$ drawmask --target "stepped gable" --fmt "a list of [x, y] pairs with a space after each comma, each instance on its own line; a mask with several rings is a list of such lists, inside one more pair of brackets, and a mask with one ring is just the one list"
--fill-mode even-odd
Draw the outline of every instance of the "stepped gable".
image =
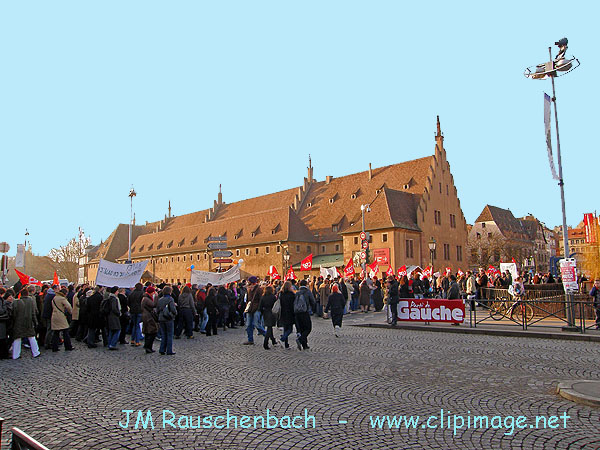
[[[369, 177], [369, 171], [357, 173], [312, 184], [302, 205], [299, 215], [302, 220], [314, 234], [318, 233], [321, 240], [339, 240], [339, 233], [343, 232], [361, 221], [361, 204], [372, 203], [377, 196], [377, 191], [383, 192], [385, 188], [401, 193], [416, 194], [420, 196], [425, 191], [431, 166], [436, 164], [433, 155], [405, 162], [374, 169]], [[405, 199], [411, 206], [415, 199], [410, 197], [396, 195], [395, 192], [390, 194], [390, 203], [387, 208], [394, 208], [397, 202], [403, 208]], [[408, 223], [411, 229], [418, 229], [415, 218], [402, 218], [398, 223]], [[369, 213], [368, 224], [374, 220], [373, 213]], [[339, 231], [333, 231], [336, 224]]]
[[[187, 252], [195, 252], [207, 250], [208, 236], [227, 236], [229, 247], [247, 246], [288, 240], [305, 240], [312, 235], [288, 205], [280, 208], [250, 213], [229, 218], [204, 222], [189, 226], [177, 228], [171, 228], [155, 233], [139, 236], [132, 245], [132, 257], [137, 258], [155, 255], [172, 254]], [[126, 259], [126, 252], [118, 259]]]

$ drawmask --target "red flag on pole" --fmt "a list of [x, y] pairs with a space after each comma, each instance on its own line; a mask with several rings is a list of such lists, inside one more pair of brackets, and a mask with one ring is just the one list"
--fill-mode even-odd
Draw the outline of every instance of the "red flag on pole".
[[447, 276], [451, 274], [451, 269], [450, 267], [446, 267], [446, 274]]
[[401, 277], [406, 276], [407, 274], [407, 270], [406, 265], [402, 265], [398, 270], [398, 276]]
[[346, 266], [345, 265], [344, 272], [345, 276], [349, 277], [354, 275], [355, 273], [355, 271], [352, 259], [351, 258]]
[[304, 259], [302, 260], [301, 265], [301, 271], [307, 271], [312, 269], [312, 263], [313, 255], [312, 253]]
[[459, 276], [463, 276], [464, 274], [464, 272], [460, 269], [458, 269], [457, 274]]
[[41, 286], [43, 284], [41, 282], [34, 278], [24, 274], [15, 269], [15, 271], [19, 278], [21, 282], [24, 286], [30, 284], [37, 285]]
[[297, 279], [297, 278], [294, 272], [292, 267], [290, 267], [285, 277], [284, 281], [286, 281], [292, 279]]
[[275, 266], [271, 265], [269, 271], [269, 275], [272, 280], [276, 280], [281, 279], [281, 277], [278, 272]]
[[391, 264], [386, 272], [386, 276], [390, 277], [394, 275], [394, 272], [392, 267]]
[[[372, 276], [377, 276], [379, 269], [378, 263], [379, 262], [375, 261], [374, 262], [367, 266], [373, 274]], [[368, 275], [371, 276], [371, 274]]]
[[512, 263], [517, 264], [517, 263], [514, 257], [512, 259]]
[[53, 281], [53, 285], [57, 285], [56, 286], [60, 285], [59, 279], [56, 271], [54, 271]]

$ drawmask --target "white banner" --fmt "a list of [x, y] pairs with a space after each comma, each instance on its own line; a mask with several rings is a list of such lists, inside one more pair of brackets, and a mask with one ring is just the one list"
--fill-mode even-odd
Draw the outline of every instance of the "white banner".
[[191, 283], [200, 286], [204, 286], [208, 284], [215, 286], [224, 285], [241, 279], [240, 267], [239, 263], [225, 272], [220, 273], [192, 270], [191, 275]]
[[95, 281], [97, 285], [110, 287], [117, 286], [120, 288], [133, 288], [140, 280], [148, 263], [148, 260], [138, 262], [129, 264], [118, 264], [101, 259], [98, 265], [98, 269]]
[[19, 268], [23, 268], [24, 267], [25, 257], [25, 245], [23, 244], [17, 244], [17, 250], [15, 263], [15, 267]]
[[576, 262], [575, 258], [568, 258], [566, 259], [560, 259], [560, 266], [562, 281], [564, 288], [565, 292], [576, 292], [580, 289], [577, 283]]
[[507, 271], [509, 271], [512, 277], [513, 281], [514, 282], [518, 276], [517, 266], [516, 264], [511, 262], [512, 263], [500, 263], [500, 271], [503, 273]]
[[330, 279], [334, 279], [339, 276], [335, 267], [327, 268], [320, 266], [320, 274], [323, 278], [327, 278], [328, 275], [332, 278]]
[[551, 135], [551, 127], [550, 123], [551, 117], [551, 99], [548, 95], [544, 93], [544, 119], [547, 147], [549, 162], [553, 178], [559, 180], [555, 167], [553, 157]]

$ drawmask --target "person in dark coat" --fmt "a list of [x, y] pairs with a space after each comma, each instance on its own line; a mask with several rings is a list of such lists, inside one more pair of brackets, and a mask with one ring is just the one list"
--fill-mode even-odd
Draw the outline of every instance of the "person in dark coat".
[[394, 276], [390, 276], [387, 281], [388, 285], [388, 304], [390, 309], [391, 315], [391, 323], [393, 327], [397, 324], [398, 316], [398, 312], [397, 310], [399, 298], [399, 287], [397, 282]]
[[120, 307], [120, 316], [121, 330], [119, 338], [119, 344], [127, 344], [126, 337], [127, 329], [131, 320], [131, 315], [129, 311], [128, 298], [125, 294], [125, 290], [120, 288], [118, 292], [118, 296]]
[[174, 318], [176, 317], [177, 311], [174, 299], [171, 295], [173, 291], [170, 286], [165, 286], [162, 291], [163, 296], [158, 301], [157, 309], [158, 313], [158, 320], [162, 338], [159, 353], [162, 355], [175, 355], [172, 349], [174, 329]]
[[269, 340], [270, 338], [274, 347], [277, 343], [274, 337], [273, 332], [273, 327], [276, 325], [277, 319], [276, 315], [272, 311], [273, 306], [277, 299], [274, 293], [273, 286], [269, 285], [265, 289], [264, 293], [260, 300], [258, 309], [261, 313], [263, 317], [264, 326], [266, 329], [266, 333], [264, 337], [264, 341], [263, 348], [269, 350]]
[[23, 288], [20, 293], [20, 298], [13, 299], [12, 304], [12, 337], [14, 338], [12, 350], [12, 359], [19, 359], [21, 352], [21, 339], [28, 339], [33, 358], [39, 356], [40, 354], [37, 342], [35, 338], [35, 331], [37, 320], [37, 307], [34, 299], [30, 297], [27, 289]]
[[216, 297], [216, 291], [214, 287], [210, 287], [207, 294], [205, 301], [205, 307], [209, 318], [206, 327], [206, 336], [217, 335], [217, 331], [218, 311]]
[[185, 285], [179, 297], [178, 304], [178, 311], [177, 324], [175, 330], [175, 339], [179, 339], [183, 330], [185, 329], [185, 334], [188, 339], [194, 339], [193, 332], [194, 318], [197, 314], [195, 303], [191, 288]]
[[104, 289], [101, 285], [94, 288], [94, 292], [87, 300], [86, 312], [88, 327], [88, 333], [86, 341], [85, 341], [89, 348], [93, 348], [96, 347], [96, 338], [99, 330], [101, 332], [104, 346], [108, 345], [106, 334], [104, 327], [105, 324], [104, 317], [101, 312], [101, 305], [103, 298], [103, 293]]
[[14, 291], [12, 289], [8, 289], [0, 299], [0, 359], [9, 359], [8, 350], [8, 331], [9, 323], [12, 313], [12, 305], [15, 295]]
[[52, 306], [52, 300], [55, 296], [55, 291], [50, 287], [46, 292], [43, 301], [43, 308], [41, 314], [42, 319], [46, 326], [46, 332], [44, 340], [44, 347], [49, 350], [52, 346], [53, 332], [51, 326], [51, 320], [53, 307]]
[[79, 297], [79, 321], [77, 330], [77, 334], [75, 339], [79, 342], [83, 341], [86, 337], [88, 332], [88, 321], [87, 302], [90, 296], [94, 293], [93, 289], [87, 287], [81, 291], [81, 295]]
[[341, 327], [344, 313], [344, 309], [346, 302], [346, 300], [343, 295], [339, 292], [339, 288], [337, 284], [333, 284], [332, 289], [332, 293], [328, 296], [327, 302], [325, 310], [328, 313], [331, 309], [331, 317], [335, 336], [339, 337]]
[[381, 281], [377, 279], [375, 279], [375, 288], [372, 293], [372, 297], [374, 306], [376, 312], [380, 311], [383, 307], [383, 297], [382, 290]]
[[283, 333], [280, 339], [285, 348], [289, 348], [288, 337], [292, 332], [295, 321], [294, 316], [293, 305], [296, 291], [293, 285], [290, 281], [286, 281], [284, 284], [279, 296], [281, 305], [279, 318], [283, 329]]
[[144, 346], [146, 353], [153, 353], [153, 343], [159, 330], [157, 313], [155, 311], [157, 304], [154, 297], [155, 293], [155, 288], [151, 286], [146, 289], [141, 303], [142, 313], [142, 324], [143, 326], [142, 331], [145, 337], [144, 342]]
[[362, 312], [366, 313], [370, 304], [370, 300], [371, 290], [368, 285], [366, 279], [361, 282], [360, 286], [360, 290], [359, 299]]
[[229, 315], [230, 302], [228, 297], [226, 288], [220, 285], [217, 291], [216, 299], [218, 310], [218, 327], [223, 327], [223, 331], [227, 330], [226, 329], [226, 323], [228, 319]]
[[[294, 313], [297, 336], [296, 343], [299, 350], [308, 350], [309, 348], [307, 339], [312, 329], [312, 324], [309, 310], [316, 310], [316, 303], [312, 292], [308, 289], [306, 280], [300, 280], [300, 289], [296, 292], [296, 296], [294, 302]], [[304, 299], [304, 304], [301, 311], [296, 306], [302, 306], [302, 299]]]
[[132, 330], [131, 335], [131, 346], [140, 346], [142, 338], [139, 326], [141, 319], [142, 310], [141, 307], [141, 303], [143, 295], [143, 286], [141, 283], [137, 283], [134, 290], [129, 295], [127, 301], [129, 309], [129, 312], [131, 319]]
[[118, 350], [117, 346], [121, 330], [120, 309], [120, 303], [117, 295], [119, 288], [116, 286], [109, 288], [109, 296], [107, 300], [111, 306], [106, 318], [108, 331], [108, 350]]

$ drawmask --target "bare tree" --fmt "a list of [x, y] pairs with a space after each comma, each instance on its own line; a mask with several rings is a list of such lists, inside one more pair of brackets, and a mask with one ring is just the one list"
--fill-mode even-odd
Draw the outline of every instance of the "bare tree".
[[79, 259], [84, 253], [84, 249], [91, 244], [91, 239], [85, 235], [80, 228], [79, 238], [72, 238], [66, 245], [51, 249], [48, 255], [53, 262], [56, 272], [60, 278], [65, 278], [71, 282], [77, 282], [78, 278], [79, 263]]
[[510, 250], [508, 246], [508, 241], [500, 233], [494, 233], [490, 236], [480, 236], [479, 238], [473, 234], [469, 236], [467, 244], [470, 258], [471, 267], [482, 267], [486, 268], [490, 265], [495, 265], [499, 263], [501, 259], [506, 257]]

